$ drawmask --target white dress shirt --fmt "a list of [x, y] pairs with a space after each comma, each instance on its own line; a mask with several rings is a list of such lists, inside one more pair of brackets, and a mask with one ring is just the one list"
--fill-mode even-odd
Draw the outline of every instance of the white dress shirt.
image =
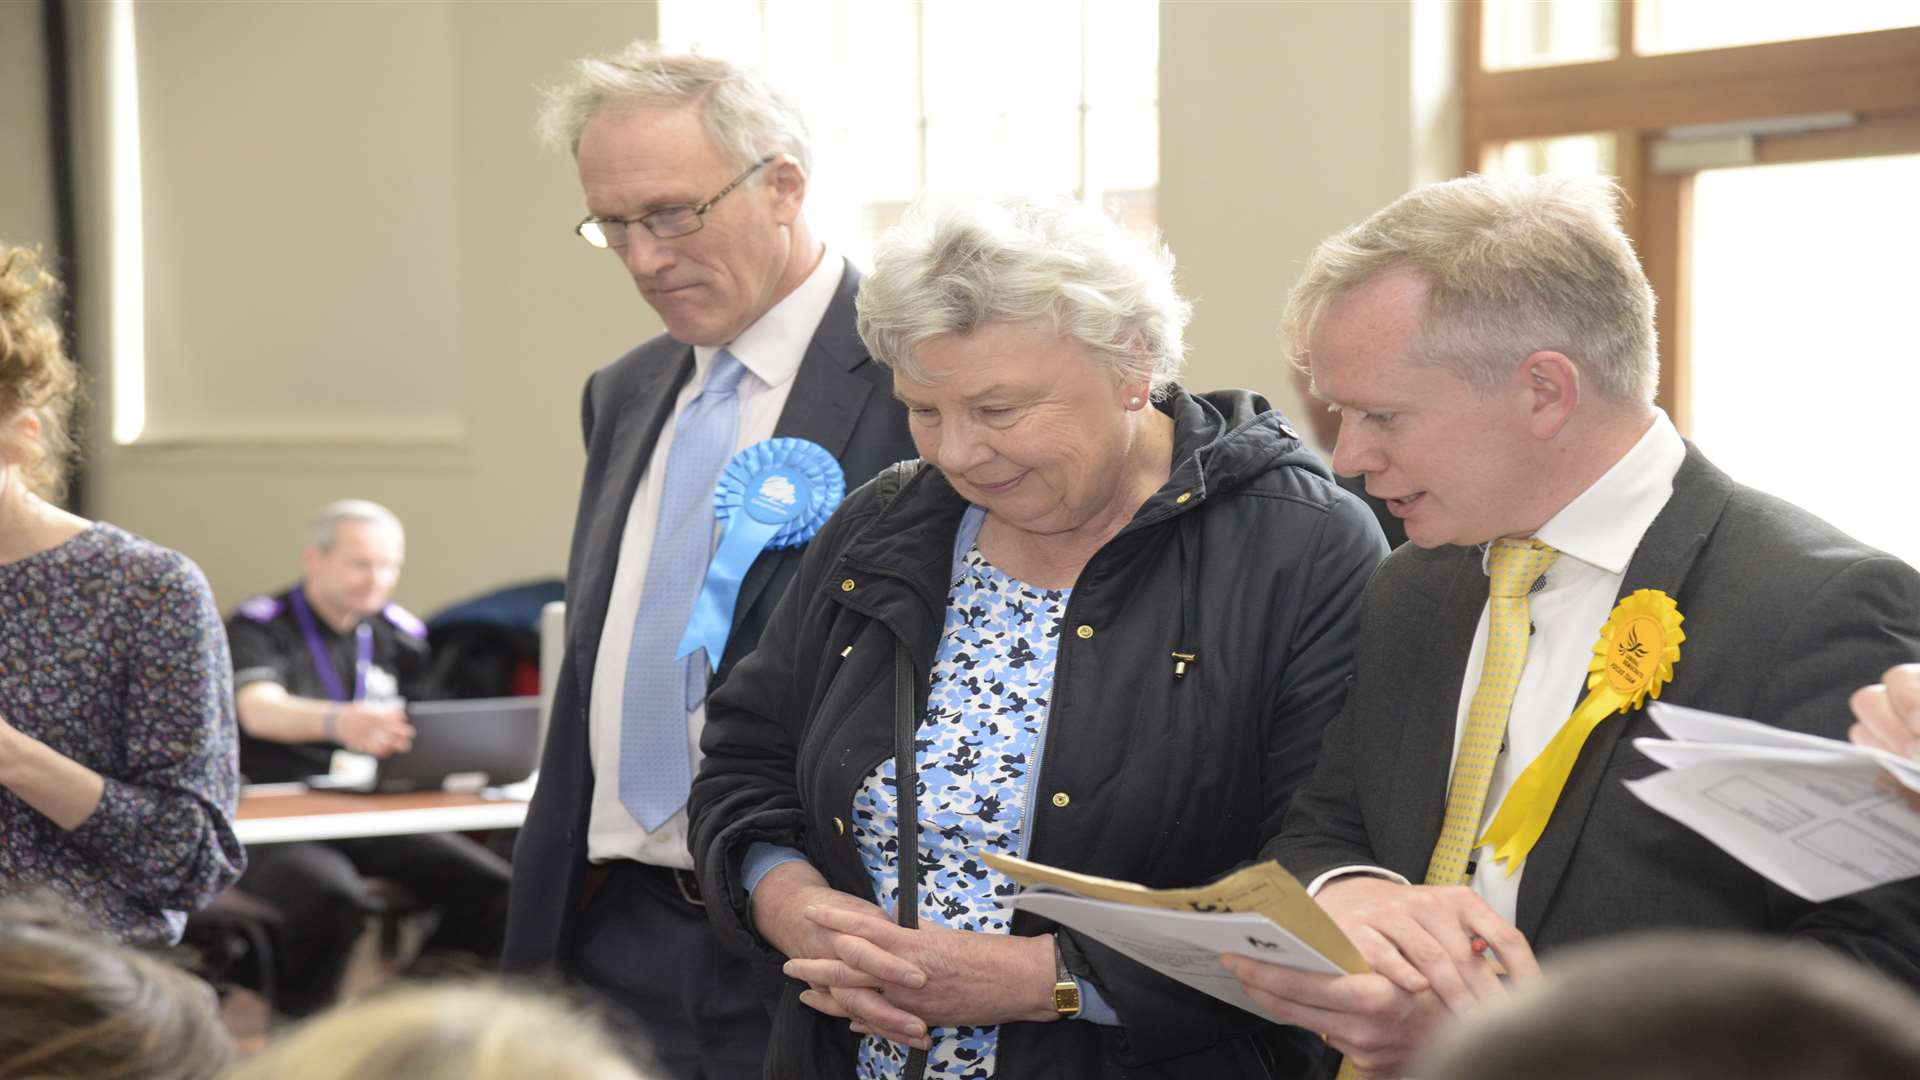
[[[1629, 563], [1645, 533], [1672, 495], [1673, 481], [1685, 457], [1685, 444], [1664, 412], [1656, 411], [1655, 420], [1641, 438], [1603, 475], [1546, 522], [1533, 536], [1561, 553], [1529, 599], [1529, 618], [1534, 628], [1509, 715], [1506, 742], [1493, 770], [1480, 827], [1484, 830], [1515, 780], [1557, 734], [1583, 694], [1593, 647], [1617, 599]], [[1476, 850], [1470, 886], [1511, 924], [1515, 918], [1524, 862], [1511, 875], [1491, 858], [1491, 845]], [[1483, 606], [1461, 684], [1455, 735], [1456, 752], [1483, 668], [1490, 622]], [[1312, 892], [1335, 877], [1352, 872], [1385, 873], [1370, 867], [1340, 867], [1314, 880]]]
[[[620, 726], [628, 653], [653, 544], [665, 480], [665, 465], [681, 411], [700, 393], [719, 347], [695, 347], [695, 372], [676, 399], [640, 479], [623, 532], [609, 604], [599, 641], [589, 706], [589, 751], [595, 780], [588, 827], [588, 856], [595, 864], [623, 857], [661, 866], [692, 869], [684, 807], [651, 834], [640, 826], [619, 799]], [[738, 386], [739, 419], [734, 452], [772, 437], [803, 358], [846, 270], [844, 260], [826, 249], [814, 270], [796, 289], [724, 347], [747, 369]], [[690, 710], [687, 725], [692, 768], [697, 772], [702, 758], [699, 747], [705, 704]]]

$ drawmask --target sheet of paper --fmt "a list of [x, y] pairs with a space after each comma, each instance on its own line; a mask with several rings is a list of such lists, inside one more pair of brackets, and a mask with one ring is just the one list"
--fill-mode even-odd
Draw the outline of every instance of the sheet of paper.
[[1821, 901], [1920, 874], [1920, 814], [1877, 782], [1883, 764], [1871, 755], [1821, 748], [1673, 742], [1641, 738], [1634, 745], [1654, 761], [1670, 766], [1667, 771], [1625, 784], [1638, 798], [1696, 831], [1762, 875], [1808, 900]]
[[1189, 986], [1255, 1014], [1266, 1016], [1218, 961], [1220, 953], [1243, 955], [1300, 969], [1338, 975], [1343, 969], [1262, 914], [1248, 912], [1194, 912], [1091, 899], [1041, 886], [1008, 899], [1005, 904], [1051, 919], [1097, 940], [1140, 963]]
[[1756, 722], [1669, 703], [1654, 702], [1648, 705], [1648, 716], [1672, 739], [1688, 744], [1816, 750], [1875, 762], [1907, 787], [1920, 792], [1920, 764], [1879, 749], [1856, 746], [1852, 743], [1779, 728]]
[[988, 852], [982, 858], [1028, 890], [1042, 887], [1082, 897], [1136, 907], [1200, 913], [1233, 912], [1261, 914], [1346, 972], [1365, 972], [1367, 968], [1357, 949], [1299, 882], [1277, 864], [1268, 862], [1246, 867], [1210, 885], [1175, 889], [1150, 889], [1142, 885], [1081, 874]]

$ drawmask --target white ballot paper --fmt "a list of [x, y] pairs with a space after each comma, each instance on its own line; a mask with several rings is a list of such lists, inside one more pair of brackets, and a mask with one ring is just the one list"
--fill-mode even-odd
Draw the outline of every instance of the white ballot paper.
[[1095, 939], [1155, 971], [1250, 1012], [1265, 1016], [1218, 961], [1221, 953], [1238, 954], [1297, 969], [1335, 975], [1367, 970], [1355, 947], [1291, 876], [1273, 862], [1248, 867], [1206, 887], [1160, 890], [1081, 874], [989, 853], [985, 860], [1026, 888], [1024, 892], [1001, 900], [1002, 905], [1035, 913]]
[[1242, 990], [1238, 982], [1219, 962], [1220, 953], [1238, 954], [1289, 967], [1335, 975], [1344, 974], [1340, 967], [1259, 913], [1218, 912], [1198, 913], [1136, 907], [1057, 892], [1043, 886], [1006, 899], [1003, 904], [1051, 919], [1091, 937], [1155, 971], [1250, 1012], [1267, 1016]]
[[1633, 745], [1668, 771], [1625, 784], [1638, 798], [1703, 835], [1755, 871], [1808, 900], [1821, 901], [1920, 874], [1920, 814], [1876, 781], [1887, 772], [1907, 787], [1920, 792], [1920, 767], [1887, 752], [1675, 705], [1651, 703], [1647, 713], [1671, 739], [1638, 738]]

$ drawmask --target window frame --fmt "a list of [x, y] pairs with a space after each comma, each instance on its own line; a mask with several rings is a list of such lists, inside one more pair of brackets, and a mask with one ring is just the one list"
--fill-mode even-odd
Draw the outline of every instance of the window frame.
[[1653, 168], [1651, 146], [1672, 127], [1837, 112], [1852, 113], [1856, 123], [1837, 130], [1754, 136], [1754, 164], [1823, 160], [1920, 152], [1920, 26], [1688, 52], [1642, 55], [1635, 52], [1636, 0], [1619, 0], [1619, 43], [1614, 59], [1491, 71], [1482, 67], [1483, 0], [1460, 4], [1464, 162], [1478, 172], [1489, 152], [1510, 141], [1607, 132], [1615, 137], [1617, 176], [1627, 198], [1622, 218], [1657, 296], [1660, 378], [1656, 400], [1684, 434], [1690, 430], [1688, 271], [1693, 172], [1660, 172]]

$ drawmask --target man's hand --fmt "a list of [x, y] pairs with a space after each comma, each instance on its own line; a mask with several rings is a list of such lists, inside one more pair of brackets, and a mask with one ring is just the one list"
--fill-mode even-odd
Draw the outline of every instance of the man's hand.
[[933, 927], [902, 929], [884, 914], [855, 912], [836, 908], [812, 908], [807, 917], [834, 934], [832, 959], [789, 961], [784, 970], [812, 987], [801, 1000], [819, 1011], [851, 1020], [854, 1029], [925, 1049], [930, 1045], [923, 1033], [925, 1026], [991, 1025], [1012, 1021], [1044, 1021], [1058, 1019], [1051, 995], [1054, 979], [1052, 936], [1018, 937]]
[[1378, 877], [1357, 874], [1337, 879], [1321, 887], [1316, 899], [1358, 948], [1370, 967], [1409, 995], [1431, 990], [1448, 1008], [1461, 1013], [1477, 1002], [1504, 995], [1505, 990], [1491, 961], [1495, 957], [1516, 980], [1538, 976], [1539, 967], [1524, 936], [1467, 887], [1407, 886]]
[[396, 704], [372, 704], [364, 702], [354, 702], [341, 705], [334, 721], [334, 728], [339, 744], [349, 750], [384, 758], [410, 750], [414, 731], [407, 720], [403, 706]]
[[[1855, 692], [1849, 702], [1857, 721], [1849, 730], [1849, 737], [1855, 744], [1882, 749], [1909, 759], [1920, 755], [1920, 663], [1898, 665], [1884, 673], [1881, 683], [1865, 687]], [[1890, 783], [1915, 809], [1920, 809], [1920, 794], [1895, 781]]]
[[1355, 874], [1323, 885], [1315, 899], [1355, 944], [1373, 972], [1341, 977], [1302, 972], [1242, 957], [1222, 956], [1222, 962], [1259, 1006], [1280, 1021], [1321, 1033], [1367, 1077], [1397, 1077], [1424, 1046], [1432, 1030], [1449, 1015], [1506, 993], [1493, 961], [1495, 956], [1516, 979], [1538, 977], [1538, 965], [1524, 937], [1468, 888], [1405, 885], [1375, 876]]
[[1408, 992], [1386, 977], [1377, 973], [1337, 976], [1299, 971], [1240, 956], [1221, 955], [1221, 962], [1236, 978], [1250, 998], [1276, 1020], [1322, 1034], [1365, 1078], [1401, 1077], [1409, 1062], [1422, 1051], [1434, 1029], [1450, 1015], [1447, 1007], [1433, 991]]

